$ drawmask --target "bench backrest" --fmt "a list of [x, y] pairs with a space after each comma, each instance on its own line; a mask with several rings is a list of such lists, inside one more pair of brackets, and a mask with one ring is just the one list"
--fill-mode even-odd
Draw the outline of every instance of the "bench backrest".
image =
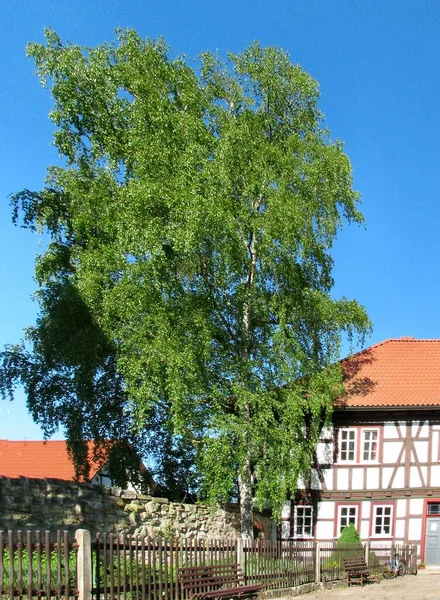
[[244, 579], [240, 565], [234, 563], [230, 564], [206, 565], [191, 567], [183, 567], [178, 569], [178, 575], [181, 586], [182, 592], [197, 593], [201, 593], [222, 588], [230, 588], [239, 587], [244, 585]]
[[355, 558], [343, 558], [344, 568], [347, 570], [355, 568], [365, 568], [367, 567], [365, 559], [362, 557], [359, 557]]

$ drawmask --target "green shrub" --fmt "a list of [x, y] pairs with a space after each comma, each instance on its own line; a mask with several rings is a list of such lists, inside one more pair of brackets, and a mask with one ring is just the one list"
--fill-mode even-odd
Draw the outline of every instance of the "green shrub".
[[362, 548], [362, 544], [359, 532], [355, 528], [353, 523], [350, 523], [350, 525], [343, 528], [339, 538], [336, 545], [338, 547], [350, 545], [356, 546]]
[[344, 565], [343, 559], [362, 557], [364, 556], [364, 550], [359, 533], [355, 528], [353, 524], [351, 524], [342, 530], [335, 549], [326, 563], [329, 570], [340, 570], [342, 573]]

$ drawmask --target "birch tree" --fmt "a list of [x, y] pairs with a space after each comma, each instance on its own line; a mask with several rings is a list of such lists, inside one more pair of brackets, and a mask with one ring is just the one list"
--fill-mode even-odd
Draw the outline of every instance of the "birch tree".
[[[164, 41], [143, 40], [133, 31], [119, 32], [116, 42], [90, 49], [63, 42], [52, 30], [47, 32], [46, 45], [30, 44], [28, 51], [35, 61], [40, 79], [52, 91], [56, 144], [65, 166], [49, 167], [45, 189], [39, 192], [22, 191], [13, 197], [15, 219], [50, 236], [50, 243], [35, 265], [41, 314], [21, 345], [4, 349], [0, 381], [5, 395], [19, 382], [26, 387], [33, 416], [48, 427], [64, 423], [73, 446], [89, 435], [102, 439], [115, 430], [133, 440], [154, 440], [155, 432], [164, 429], [180, 448], [192, 448], [200, 496], [213, 503], [239, 496], [243, 537], [252, 537], [252, 508], [270, 503], [277, 516], [284, 500], [295, 492], [299, 476], [309, 473], [312, 454], [322, 426], [330, 420], [333, 402], [342, 393], [342, 378], [338, 363], [342, 335], [355, 341], [370, 329], [365, 309], [354, 300], [332, 298], [332, 246], [342, 225], [362, 222], [350, 162], [340, 142], [332, 140], [318, 106], [318, 84], [280, 49], [260, 47], [258, 43], [224, 61], [206, 52], [197, 64], [171, 56]], [[84, 324], [80, 347], [75, 345], [78, 314]], [[78, 307], [69, 318], [62, 306]], [[88, 420], [91, 414], [97, 426], [91, 429]], [[54, 338], [59, 340], [55, 357], [53, 349]]]

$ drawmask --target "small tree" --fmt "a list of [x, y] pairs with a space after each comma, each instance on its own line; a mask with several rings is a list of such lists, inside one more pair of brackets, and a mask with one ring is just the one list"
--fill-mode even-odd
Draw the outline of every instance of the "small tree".
[[352, 547], [362, 548], [362, 544], [359, 532], [356, 529], [353, 523], [350, 523], [349, 525], [343, 528], [338, 539], [336, 546], [339, 548], [347, 546], [354, 546]]
[[350, 523], [349, 525], [343, 528], [336, 544], [335, 556], [330, 558], [336, 561], [342, 569], [343, 567], [343, 559], [352, 558], [363, 557], [364, 551], [359, 532], [356, 529], [353, 523]]

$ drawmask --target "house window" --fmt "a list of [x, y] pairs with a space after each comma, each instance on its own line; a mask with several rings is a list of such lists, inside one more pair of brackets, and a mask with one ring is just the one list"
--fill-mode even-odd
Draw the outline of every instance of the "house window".
[[393, 505], [374, 505], [373, 522], [373, 535], [376, 536], [388, 536], [388, 537], [392, 535], [392, 529]]
[[313, 533], [313, 506], [307, 505], [302, 506], [295, 506], [294, 513], [294, 537], [300, 538], [307, 537], [312, 537]]
[[355, 505], [340, 505], [338, 508], [338, 533], [340, 533], [343, 528], [348, 526], [352, 523], [357, 530], [358, 510], [359, 506]]
[[351, 462], [355, 460], [356, 454], [356, 429], [342, 429], [340, 432], [340, 460], [344, 462]]
[[293, 502], [286, 502], [283, 508], [282, 515], [281, 525], [279, 532], [281, 539], [294, 538], [308, 538], [313, 537], [313, 505], [293, 505]]
[[428, 503], [428, 508], [427, 513], [430, 515], [440, 515], [440, 504], [436, 503]]
[[363, 461], [373, 462], [378, 460], [378, 430], [376, 429], [369, 430], [368, 428], [363, 431], [363, 451], [362, 453]]

